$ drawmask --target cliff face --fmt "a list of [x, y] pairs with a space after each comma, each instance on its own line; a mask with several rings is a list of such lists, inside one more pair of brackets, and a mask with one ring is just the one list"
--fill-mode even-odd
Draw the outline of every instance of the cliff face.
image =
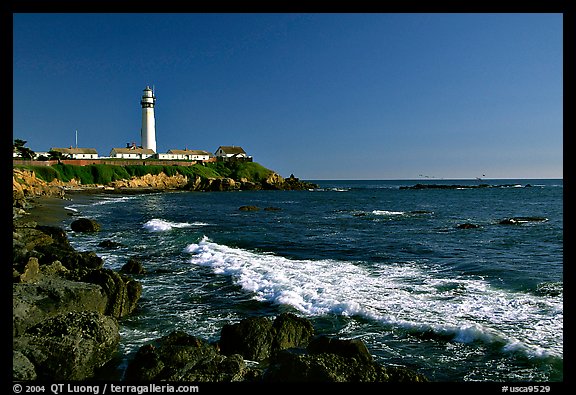
[[167, 176], [164, 172], [157, 175], [147, 174], [141, 177], [133, 177], [128, 180], [121, 180], [113, 181], [106, 186], [116, 188], [145, 188], [162, 189], [181, 189], [188, 184], [188, 177], [180, 174], [177, 174], [173, 176]]
[[89, 185], [81, 184], [78, 180], [74, 179], [68, 182], [63, 182], [55, 179], [49, 183], [37, 177], [33, 171], [15, 168], [13, 172], [13, 206], [22, 208], [26, 206], [25, 200], [40, 196], [47, 196], [64, 197], [66, 190], [98, 189], [119, 191], [133, 189], [208, 191], [260, 190], [304, 190], [318, 187], [317, 185], [302, 181], [294, 177], [285, 178], [274, 172], [261, 179], [250, 179], [244, 178], [236, 179], [228, 177], [203, 177], [199, 176], [189, 177], [178, 173], [174, 175], [169, 176], [162, 172], [158, 174], [146, 174], [140, 177], [134, 176], [129, 179], [117, 180], [104, 185], [91, 184]]
[[75, 180], [69, 183], [64, 183], [55, 179], [49, 183], [36, 177], [35, 172], [21, 169], [13, 169], [13, 206], [18, 207], [25, 207], [25, 200], [39, 196], [47, 196], [64, 197], [64, 186], [78, 186], [78, 184]]

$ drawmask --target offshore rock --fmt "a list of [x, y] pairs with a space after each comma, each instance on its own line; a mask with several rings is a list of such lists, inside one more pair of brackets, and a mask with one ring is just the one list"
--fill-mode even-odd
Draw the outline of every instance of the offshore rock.
[[135, 257], [130, 257], [127, 263], [123, 265], [121, 269], [120, 268], [120, 273], [126, 274], [130, 274], [141, 275], [146, 273], [146, 271], [142, 264], [141, 260]]
[[[96, 312], [71, 312], [53, 317], [27, 330], [25, 334], [13, 339], [13, 348], [20, 353], [13, 354], [15, 370], [14, 377], [36, 377], [40, 380], [81, 380], [92, 377], [95, 371], [111, 359], [116, 352], [119, 342], [119, 328], [116, 320]], [[34, 372], [30, 372], [30, 365], [34, 365]], [[26, 358], [30, 364], [25, 361], [22, 356]]]
[[456, 226], [457, 229], [473, 229], [480, 228], [481, 226], [476, 224], [468, 223], [464, 223]]
[[544, 217], [534, 216], [529, 216], [527, 217], [513, 217], [504, 219], [499, 221], [499, 224], [506, 225], [515, 225], [530, 222], [543, 222], [548, 220], [548, 219]]
[[239, 207], [239, 210], [242, 211], [259, 211], [260, 209], [259, 207], [252, 205], [246, 205]]
[[80, 218], [73, 221], [70, 226], [73, 231], [78, 232], [96, 232], [101, 229], [101, 225], [96, 221], [92, 219], [84, 218]]
[[100, 247], [102, 247], [108, 249], [113, 249], [118, 248], [123, 246], [123, 244], [110, 240], [104, 240], [97, 245]]
[[317, 184], [302, 181], [298, 178], [296, 178], [292, 173], [289, 178], [284, 178], [273, 171], [262, 183], [263, 189], [282, 190], [306, 190], [319, 188]]

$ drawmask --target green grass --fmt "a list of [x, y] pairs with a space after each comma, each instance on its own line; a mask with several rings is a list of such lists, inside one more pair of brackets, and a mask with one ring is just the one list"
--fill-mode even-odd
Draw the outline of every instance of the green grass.
[[84, 166], [61, 164], [49, 166], [17, 165], [15, 167], [33, 171], [39, 179], [49, 182], [55, 179], [66, 182], [76, 179], [82, 184], [107, 184], [113, 181], [128, 179], [134, 176], [141, 177], [147, 174], [157, 175], [163, 173], [169, 176], [180, 174], [192, 178], [198, 177], [205, 178], [217, 178], [228, 177], [237, 180], [244, 178], [253, 182], [261, 182], [274, 172], [257, 163], [251, 162], [224, 163], [219, 162], [203, 164], [197, 164], [190, 166], [144, 165], [112, 165], [96, 164]]

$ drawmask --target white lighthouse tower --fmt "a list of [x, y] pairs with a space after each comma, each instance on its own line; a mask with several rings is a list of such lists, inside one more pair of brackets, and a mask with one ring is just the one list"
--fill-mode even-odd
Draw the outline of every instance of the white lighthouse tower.
[[154, 107], [156, 99], [153, 91], [148, 85], [143, 91], [141, 102], [142, 110], [141, 146], [145, 149], [150, 149], [156, 152], [155, 122], [154, 111]]

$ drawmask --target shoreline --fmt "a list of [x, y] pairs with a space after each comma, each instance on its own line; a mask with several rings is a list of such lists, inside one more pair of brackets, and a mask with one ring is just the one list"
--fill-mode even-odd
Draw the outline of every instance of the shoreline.
[[39, 196], [29, 201], [30, 206], [25, 209], [26, 213], [13, 221], [35, 221], [38, 225], [49, 226], [58, 226], [62, 227], [62, 223], [69, 218], [71, 211], [64, 208], [70, 203], [71, 199], [67, 198], [54, 197], [50, 196]]
[[[80, 188], [76, 189], [64, 189], [64, 197], [45, 195], [41, 195], [27, 199], [28, 206], [24, 210], [25, 213], [12, 221], [17, 222], [26, 222], [35, 221], [38, 225], [51, 226], [57, 226], [65, 228], [70, 224], [62, 225], [67, 220], [76, 216], [76, 212], [66, 209], [66, 206], [84, 198], [96, 197], [98, 195], [132, 195], [165, 192], [169, 192], [172, 190], [165, 190], [154, 188], [117, 188], [113, 189], [95, 188]], [[67, 232], [71, 229], [63, 229]]]

